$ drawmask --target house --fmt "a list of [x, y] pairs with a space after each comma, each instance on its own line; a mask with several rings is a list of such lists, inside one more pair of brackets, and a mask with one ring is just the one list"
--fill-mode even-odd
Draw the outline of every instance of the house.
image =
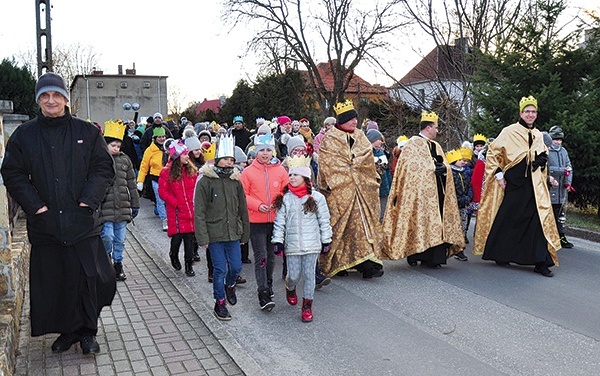
[[456, 102], [464, 111], [470, 108], [469, 102], [466, 98], [466, 89], [464, 85], [468, 85], [467, 76], [471, 71], [468, 62], [470, 52], [466, 38], [460, 38], [452, 45], [437, 46], [428, 54], [397, 83], [390, 88], [390, 97], [404, 102], [414, 108], [431, 109], [433, 101], [437, 98], [444, 97]]
[[136, 108], [126, 109], [126, 102], [132, 105], [135, 103], [139, 104], [139, 114], [138, 123], [143, 121], [147, 116], [151, 116], [156, 112], [167, 113], [167, 76], [136, 75], [135, 64], [133, 69], [127, 69], [123, 75], [121, 64], [118, 68], [118, 75], [108, 75], [101, 71], [95, 70], [89, 75], [76, 75], [70, 88], [72, 114], [80, 118], [97, 122], [101, 124], [110, 119], [134, 119]]
[[213, 112], [214, 114], [218, 114], [221, 108], [221, 107], [225, 102], [225, 97], [220, 97], [219, 99], [215, 99], [209, 100], [205, 98], [204, 99], [198, 106], [196, 109], [196, 115], [198, 115], [202, 112], [205, 112], [209, 110]]
[[[371, 101], [379, 101], [388, 97], [388, 89], [382, 85], [369, 83], [358, 75], [354, 74], [350, 81], [349, 85], [344, 94], [345, 99], [351, 99], [355, 104], [362, 103], [368, 103]], [[333, 92], [334, 86], [334, 79], [331, 67], [338, 63], [333, 59], [331, 62], [319, 63], [317, 66], [317, 70], [323, 82], [325, 90], [329, 92]], [[310, 87], [310, 84], [307, 71], [301, 71], [305, 76]], [[330, 103], [325, 103], [326, 108], [330, 107]], [[317, 108], [321, 108], [318, 104]]]

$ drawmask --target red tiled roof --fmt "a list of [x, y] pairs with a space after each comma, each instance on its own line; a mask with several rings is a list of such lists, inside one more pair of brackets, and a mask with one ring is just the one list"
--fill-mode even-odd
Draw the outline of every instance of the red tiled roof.
[[203, 111], [210, 110], [214, 112], [216, 115], [220, 110], [221, 106], [220, 99], [208, 100], [205, 98], [203, 102], [199, 104], [196, 110], [196, 114], [198, 114]]
[[[354, 74], [345, 93], [350, 94], [356, 93], [367, 94], [373, 94], [388, 95], [388, 89], [378, 84], [371, 84], [357, 75]], [[334, 81], [332, 71], [329, 63], [320, 63], [316, 66], [323, 82], [325, 90], [329, 91], [333, 91], [334, 85]], [[306, 75], [308, 76], [308, 71], [301, 71]], [[335, 59], [331, 64], [336, 64]]]

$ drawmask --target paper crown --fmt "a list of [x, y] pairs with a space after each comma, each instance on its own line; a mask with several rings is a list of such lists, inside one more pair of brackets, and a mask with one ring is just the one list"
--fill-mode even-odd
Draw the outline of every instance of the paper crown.
[[459, 150], [460, 153], [462, 157], [462, 159], [468, 159], [468, 160], [472, 159], [473, 153], [473, 151], [469, 148], [465, 147], [461, 147]]
[[224, 158], [229, 157], [235, 159], [234, 148], [235, 145], [233, 136], [220, 136], [217, 151], [216, 159]]
[[104, 124], [105, 126], [103, 135], [105, 137], [109, 137], [117, 139], [122, 141], [124, 136], [126, 125], [122, 123], [123, 122], [119, 120], [115, 121], [111, 120], [105, 122]]
[[353, 102], [350, 100], [345, 100], [347, 101], [337, 103], [334, 107], [334, 110], [337, 116], [341, 114], [349, 111], [354, 110]]
[[485, 145], [487, 142], [487, 138], [482, 134], [475, 134], [473, 138], [473, 142], [474, 144], [478, 142], [483, 142]]
[[463, 158], [460, 151], [455, 149], [446, 153], [446, 158], [448, 162], [450, 164], [462, 159], [464, 159]]
[[205, 142], [209, 144], [207, 148], [204, 142], [202, 145], [202, 150], [204, 158], [205, 161], [209, 161], [214, 159], [216, 154], [216, 143], [212, 142], [214, 143]]
[[522, 97], [519, 103], [519, 108], [521, 113], [522, 112], [524, 108], [530, 105], [533, 105], [536, 109], [537, 111], [538, 107], [537, 99], [532, 96], [527, 96], [529, 97]]
[[286, 157], [286, 162], [288, 169], [289, 174], [295, 174], [306, 177], [311, 178], [311, 166], [310, 168], [311, 158], [303, 155], [299, 156]]
[[430, 122], [437, 123], [438, 121], [438, 115], [434, 112], [433, 111], [431, 112], [423, 111], [421, 117], [421, 122]]
[[409, 139], [406, 135], [401, 135], [403, 136], [399, 136], [396, 141], [397, 141], [398, 146], [400, 147], [404, 146]]
[[186, 146], [181, 140], [176, 140], [178, 141], [174, 141], [170, 142], [168, 149], [169, 154], [172, 160], [176, 160], [178, 158], [183, 154], [187, 152], [189, 152], [189, 150]]
[[266, 145], [273, 146], [274, 148], [275, 143], [273, 137], [271, 133], [267, 133], [267, 134], [260, 135], [256, 135], [254, 144], [257, 146], [260, 145]]

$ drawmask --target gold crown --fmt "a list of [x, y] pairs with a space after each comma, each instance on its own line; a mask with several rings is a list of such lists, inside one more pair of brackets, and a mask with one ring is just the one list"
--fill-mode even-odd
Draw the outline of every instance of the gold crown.
[[354, 110], [353, 102], [351, 100], [347, 100], [343, 102], [339, 102], [334, 106], [334, 110], [337, 116], [338, 115], [347, 112], [351, 110]]
[[462, 159], [464, 159], [463, 158], [459, 150], [454, 149], [446, 153], [446, 158], [448, 162], [450, 164]]
[[473, 155], [473, 151], [469, 148], [465, 147], [461, 147], [459, 150], [460, 153], [462, 157], [462, 159], [466, 159], [469, 160], [471, 159]]
[[397, 144], [401, 144], [399, 143], [407, 141], [410, 139], [405, 135], [401, 135], [403, 136], [399, 136], [396, 141], [397, 141]]
[[421, 122], [425, 122], [424, 121], [436, 123], [438, 122], [438, 115], [434, 112], [433, 111], [431, 112], [423, 111], [422, 114], [421, 118]]
[[519, 108], [521, 113], [522, 112], [524, 108], [530, 105], [533, 105], [536, 109], [537, 111], [538, 107], [537, 99], [532, 96], [527, 96], [529, 97], [522, 97], [519, 103]]
[[286, 163], [289, 169], [296, 167], [310, 167], [311, 159], [310, 157], [302, 155], [303, 156], [295, 156], [289, 157], [289, 155], [286, 159]]
[[475, 134], [473, 138], [473, 143], [480, 141], [485, 143], [486, 145], [487, 143], [487, 138], [482, 134]]
[[104, 137], [109, 137], [121, 140], [122, 142], [126, 126], [119, 118], [115, 121], [111, 120], [105, 122], [104, 125], [105, 125], [104, 132]]

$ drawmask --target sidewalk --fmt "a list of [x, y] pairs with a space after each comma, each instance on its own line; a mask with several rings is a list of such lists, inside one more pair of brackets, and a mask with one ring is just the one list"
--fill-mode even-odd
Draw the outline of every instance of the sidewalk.
[[212, 318], [212, 307], [207, 307], [183, 284], [174, 285], [178, 280], [170, 275], [172, 269], [161, 259], [146, 251], [148, 245], [136, 235], [136, 230], [129, 230], [125, 253], [127, 281], [117, 283], [117, 293], [112, 305], [102, 311], [97, 338], [101, 348], [101, 354], [83, 356], [79, 344], [75, 344], [70, 350], [61, 354], [54, 354], [50, 347], [58, 335], [54, 334], [37, 337], [30, 337], [29, 306], [28, 290], [22, 317], [15, 375], [218, 375], [260, 374], [258, 366], [217, 321]]

